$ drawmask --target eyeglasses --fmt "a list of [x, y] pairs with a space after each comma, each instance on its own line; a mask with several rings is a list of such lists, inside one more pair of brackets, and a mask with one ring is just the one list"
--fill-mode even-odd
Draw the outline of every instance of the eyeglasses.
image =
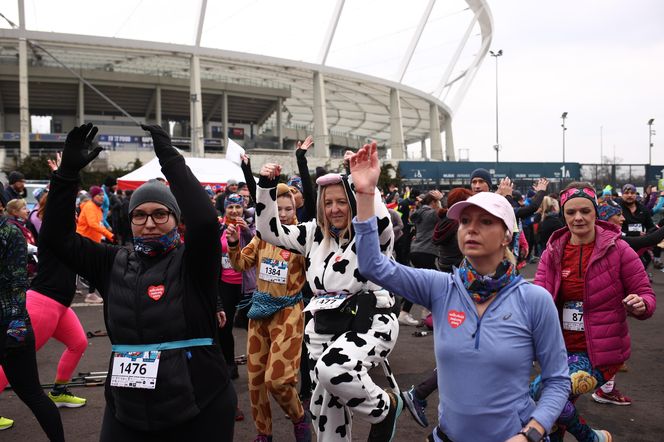
[[172, 212], [164, 210], [158, 210], [149, 214], [141, 212], [136, 212], [131, 215], [131, 223], [134, 225], [139, 225], [141, 226], [146, 224], [148, 217], [157, 225], [165, 224], [168, 220]]
[[577, 197], [582, 197], [590, 200], [597, 204], [596, 195], [593, 189], [586, 187], [582, 188], [571, 188], [560, 193], [560, 203], [561, 207], [570, 199]]

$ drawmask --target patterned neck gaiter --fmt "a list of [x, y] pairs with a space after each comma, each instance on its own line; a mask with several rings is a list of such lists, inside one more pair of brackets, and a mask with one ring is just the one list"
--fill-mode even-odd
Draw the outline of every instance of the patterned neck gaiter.
[[487, 276], [481, 275], [477, 272], [466, 258], [464, 258], [459, 268], [459, 275], [464, 285], [474, 302], [478, 304], [482, 304], [499, 292], [503, 288], [512, 282], [518, 276], [515, 266], [507, 259], [503, 260], [498, 266], [494, 274]]
[[176, 227], [167, 233], [158, 237], [134, 237], [133, 241], [135, 251], [146, 256], [153, 257], [165, 254], [176, 248], [180, 242], [180, 235]]

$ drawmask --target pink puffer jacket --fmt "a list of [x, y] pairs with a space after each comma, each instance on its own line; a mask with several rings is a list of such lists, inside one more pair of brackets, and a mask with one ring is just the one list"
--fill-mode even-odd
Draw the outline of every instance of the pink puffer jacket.
[[[586, 275], [584, 296], [583, 319], [589, 357], [593, 366], [602, 366], [620, 364], [629, 359], [631, 352], [630, 339], [626, 318], [627, 314], [622, 301], [628, 294], [637, 294], [642, 297], [646, 305], [646, 313], [637, 319], [646, 319], [653, 315], [656, 305], [656, 300], [646, 272], [638, 256], [621, 237], [620, 229], [614, 225], [598, 220], [595, 227], [596, 235], [595, 244]], [[561, 284], [561, 270], [564, 248], [572, 236], [567, 227], [554, 232], [549, 241], [538, 266], [534, 283], [547, 289], [553, 296], [556, 302]]]

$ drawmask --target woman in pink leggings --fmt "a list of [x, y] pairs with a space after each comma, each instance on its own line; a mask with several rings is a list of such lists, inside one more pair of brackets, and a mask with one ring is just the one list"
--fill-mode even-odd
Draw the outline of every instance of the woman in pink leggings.
[[[57, 259], [47, 247], [38, 247], [38, 263], [37, 274], [27, 292], [26, 306], [34, 330], [35, 342], [35, 347], [37, 351], [52, 337], [61, 342], [66, 346], [58, 365], [54, 386], [48, 397], [59, 407], [65, 407], [76, 408], [85, 405], [86, 399], [75, 396], [66, 387], [87, 347], [87, 339], [79, 319], [70, 306], [76, 291], [76, 278], [75, 273]], [[5, 373], [0, 366], [0, 391], [4, 390], [8, 383]]]

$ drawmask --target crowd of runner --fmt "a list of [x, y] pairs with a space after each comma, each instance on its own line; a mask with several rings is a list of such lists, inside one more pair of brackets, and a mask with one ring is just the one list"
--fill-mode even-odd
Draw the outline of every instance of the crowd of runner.
[[[294, 440], [350, 441], [353, 418], [371, 423], [369, 441], [391, 442], [404, 407], [422, 427], [430, 427], [426, 414], [427, 397], [438, 390], [438, 420], [431, 428], [431, 441], [562, 441], [566, 432], [583, 442], [612, 441], [610, 430], [594, 428], [580, 416], [574, 402], [585, 393], [602, 404], [631, 405], [631, 399], [616, 388], [616, 377], [631, 355], [627, 318], [649, 319], [657, 306], [648, 268], [662, 269], [664, 193], [649, 185], [641, 196], [633, 184], [599, 189], [586, 182], [566, 183], [560, 192], [549, 192], [550, 183], [542, 178], [521, 193], [508, 178], [496, 181], [485, 168], [473, 171], [469, 187], [443, 189], [377, 188], [381, 169], [374, 143], [344, 157], [345, 173], [330, 173], [318, 167], [312, 177], [305, 156], [313, 141], [309, 137], [296, 147], [298, 173], [284, 178], [280, 164], [268, 163], [255, 172], [247, 155], [241, 158], [245, 182], [230, 180], [223, 186], [201, 186], [161, 126], [147, 126], [166, 181], [154, 178], [133, 191], [119, 191], [114, 177], [81, 191], [80, 172], [102, 151], [95, 141], [97, 128], [88, 123], [70, 131], [61, 155], [48, 161], [53, 172], [49, 187], [35, 190], [36, 207], [28, 210], [24, 175], [14, 170], [0, 190], [0, 392], [10, 384], [52, 441], [66, 440], [57, 407], [83, 407], [87, 402], [69, 389], [73, 374], [89, 343], [71, 304], [79, 292], [87, 303], [101, 304], [111, 348], [105, 381], [106, 405], [100, 432], [101, 441], [233, 440], [234, 422], [246, 418], [237, 403], [236, 390], [248, 390], [257, 442], [272, 441], [271, 396], [292, 422]], [[413, 327], [425, 322], [433, 331], [436, 369], [418, 385], [400, 391], [388, 360], [402, 327]], [[52, 337], [65, 345], [50, 392], [40, 386], [35, 354]], [[247, 328], [247, 386], [240, 383], [233, 327]], [[368, 371], [380, 365], [388, 379], [387, 389], [374, 382]], [[527, 282], [518, 272], [529, 263], [538, 265], [533, 283]], [[12, 428], [13, 420], [0, 416], [0, 431]], [[429, 317], [414, 317], [412, 305], [420, 305]]]

